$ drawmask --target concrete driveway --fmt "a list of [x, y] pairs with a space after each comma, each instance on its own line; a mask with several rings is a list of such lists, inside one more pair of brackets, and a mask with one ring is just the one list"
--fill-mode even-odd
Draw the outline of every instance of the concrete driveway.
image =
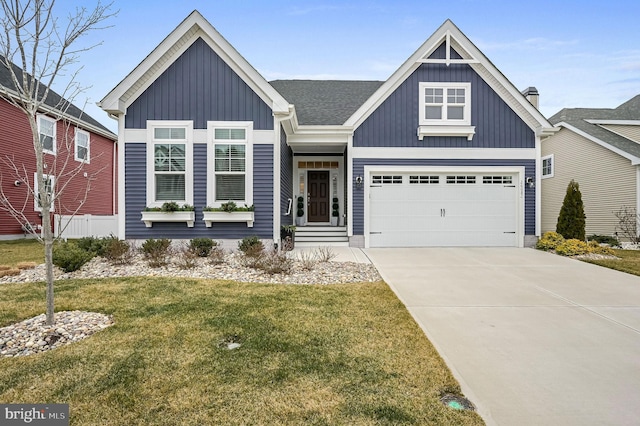
[[364, 250], [386, 281], [407, 307], [458, 379], [466, 396], [476, 405], [479, 413], [489, 425], [640, 425], [640, 277], [630, 275], [531, 249], [501, 248], [413, 248], [409, 249], [368, 249]]

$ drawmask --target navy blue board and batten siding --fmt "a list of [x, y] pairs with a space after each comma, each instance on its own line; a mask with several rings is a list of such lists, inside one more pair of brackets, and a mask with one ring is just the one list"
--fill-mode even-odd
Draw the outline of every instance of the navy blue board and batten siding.
[[[434, 148], [474, 148], [531, 149], [535, 148], [535, 133], [468, 64], [422, 64], [354, 131], [353, 146], [360, 148], [422, 148], [426, 150]], [[417, 136], [419, 121], [420, 96], [419, 87], [420, 82], [471, 82], [471, 125], [476, 127], [472, 141], [468, 141], [466, 137], [425, 137], [420, 141]], [[414, 166], [450, 166], [454, 167], [513, 166], [525, 167], [525, 175], [535, 177], [535, 160], [505, 159], [422, 159], [418, 158], [394, 159], [371, 159], [353, 158], [353, 176], [364, 176], [364, 165]], [[524, 198], [524, 225], [525, 235], [535, 235], [535, 190], [526, 186]], [[364, 235], [364, 190], [353, 189], [353, 235]], [[445, 53], [443, 45], [432, 54], [431, 58], [444, 58]], [[452, 50], [451, 58], [461, 58], [456, 52]]]
[[[252, 121], [254, 130], [273, 130], [274, 121], [271, 109], [200, 37], [128, 107], [125, 119], [125, 129], [145, 129], [147, 120], [193, 120], [194, 129], [207, 129], [207, 121]], [[207, 228], [202, 218], [202, 208], [207, 205], [206, 192], [207, 184], [207, 144], [196, 143], [193, 150], [194, 204], [196, 208], [196, 220], [193, 228], [188, 228], [186, 223], [172, 223], [154, 222], [150, 229], [141, 220], [141, 212], [146, 204], [146, 145], [143, 141], [125, 144], [125, 164], [126, 238], [140, 239], [155, 238], [189, 239], [199, 237], [208, 237], [216, 239], [239, 238], [251, 235], [257, 235], [262, 238], [271, 238], [273, 234], [273, 170], [274, 146], [270, 144], [253, 144], [253, 192], [255, 211], [254, 227], [250, 228], [244, 223], [213, 223], [212, 228]]]

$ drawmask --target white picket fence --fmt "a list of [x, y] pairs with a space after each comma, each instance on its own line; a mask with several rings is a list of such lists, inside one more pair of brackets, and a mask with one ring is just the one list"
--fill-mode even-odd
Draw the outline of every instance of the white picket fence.
[[67, 216], [65, 215], [54, 215], [54, 229], [55, 235], [64, 238], [79, 238], [91, 236], [98, 237], [104, 237], [112, 234], [118, 236], [118, 215], [96, 215], [86, 214], [84, 215]]

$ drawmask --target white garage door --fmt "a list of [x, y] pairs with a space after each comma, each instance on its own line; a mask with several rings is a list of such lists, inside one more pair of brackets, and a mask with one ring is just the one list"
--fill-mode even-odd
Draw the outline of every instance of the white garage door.
[[518, 210], [518, 174], [478, 174], [470, 173], [456, 174], [450, 173], [418, 174], [414, 173], [380, 174], [373, 173], [370, 177], [369, 200], [369, 247], [481, 246], [517, 246]]

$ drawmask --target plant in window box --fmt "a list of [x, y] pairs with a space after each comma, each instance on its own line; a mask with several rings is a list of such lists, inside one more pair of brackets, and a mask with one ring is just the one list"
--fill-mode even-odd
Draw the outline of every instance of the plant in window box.
[[334, 197], [333, 199], [332, 210], [331, 225], [334, 226], [338, 226], [339, 210], [338, 198]]
[[254, 217], [254, 205], [248, 206], [245, 203], [244, 207], [238, 207], [236, 203], [232, 201], [230, 201], [221, 204], [220, 207], [213, 207], [207, 206], [203, 208], [203, 219], [205, 222], [206, 227], [211, 227], [214, 222], [246, 222], [248, 227], [253, 227]]
[[154, 222], [185, 222], [188, 227], [193, 227], [195, 219], [195, 207], [188, 204], [185, 204], [181, 206], [175, 202], [172, 201], [163, 203], [161, 207], [146, 207], [142, 213], [142, 219], [147, 227], [152, 227]]
[[300, 195], [297, 199], [297, 212], [296, 223], [298, 226], [302, 226], [303, 224], [304, 208], [304, 198]]

